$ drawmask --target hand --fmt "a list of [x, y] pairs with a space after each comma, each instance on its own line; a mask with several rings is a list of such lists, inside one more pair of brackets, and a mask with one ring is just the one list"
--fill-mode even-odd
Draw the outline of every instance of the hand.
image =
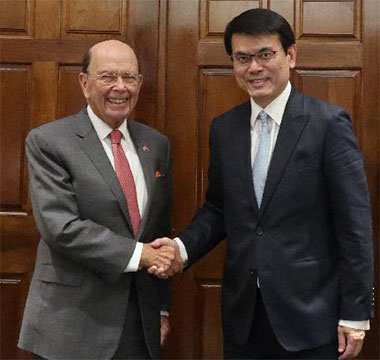
[[182, 272], [183, 268], [183, 261], [180, 252], [178, 244], [173, 240], [169, 238], [165, 237], [166, 238], [159, 238], [152, 242], [151, 246], [156, 249], [160, 249], [163, 247], [171, 247], [174, 249], [175, 259], [171, 262], [171, 266], [169, 267], [155, 266], [149, 267], [148, 272], [161, 278], [167, 278], [175, 274], [175, 273]]
[[365, 331], [363, 330], [355, 329], [343, 326], [338, 326], [338, 350], [340, 354], [338, 359], [341, 360], [352, 359], [358, 356], [362, 348], [363, 343], [365, 335]]
[[161, 319], [160, 334], [160, 343], [162, 348], [166, 342], [168, 335], [170, 331], [170, 326], [169, 317], [167, 316], [161, 315]]
[[176, 250], [172, 244], [168, 245], [164, 245], [158, 248], [153, 248], [151, 243], [144, 243], [143, 246], [142, 252], [139, 265], [139, 269], [146, 268], [148, 269], [151, 268], [161, 269], [160, 272], [170, 274], [173, 265], [176, 261]]

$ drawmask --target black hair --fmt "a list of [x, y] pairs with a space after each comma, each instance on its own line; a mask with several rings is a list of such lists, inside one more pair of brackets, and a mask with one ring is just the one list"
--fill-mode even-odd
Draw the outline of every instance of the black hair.
[[226, 51], [230, 56], [232, 53], [232, 37], [234, 33], [253, 35], [277, 34], [278, 35], [285, 53], [286, 53], [291, 45], [295, 44], [295, 37], [290, 25], [284, 17], [273, 11], [267, 9], [255, 8], [242, 13], [230, 21], [227, 25], [224, 36], [224, 42]]

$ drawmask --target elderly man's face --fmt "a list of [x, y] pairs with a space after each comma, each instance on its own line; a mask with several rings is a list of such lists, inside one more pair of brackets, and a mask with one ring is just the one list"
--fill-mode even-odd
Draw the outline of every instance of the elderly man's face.
[[87, 73], [80, 73], [80, 83], [85, 97], [95, 114], [112, 128], [116, 128], [120, 126], [124, 119], [128, 117], [135, 108], [142, 83], [142, 78], [139, 74], [139, 70], [138, 61], [132, 49], [128, 45], [115, 40], [110, 40], [95, 45], [91, 50], [91, 58]]

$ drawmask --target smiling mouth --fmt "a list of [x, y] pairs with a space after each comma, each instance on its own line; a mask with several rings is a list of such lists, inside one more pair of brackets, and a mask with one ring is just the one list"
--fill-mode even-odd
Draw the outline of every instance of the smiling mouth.
[[126, 102], [127, 102], [128, 99], [125, 98], [121, 99], [111, 98], [107, 98], [108, 101], [113, 104], [122, 104]]
[[264, 78], [262, 79], [258, 79], [248, 80], [249, 83], [255, 86], [259, 86], [265, 83], [266, 79]]

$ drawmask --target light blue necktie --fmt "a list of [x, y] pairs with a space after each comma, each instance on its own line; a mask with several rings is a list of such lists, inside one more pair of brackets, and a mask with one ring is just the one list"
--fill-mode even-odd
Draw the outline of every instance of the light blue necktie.
[[258, 118], [261, 122], [261, 131], [258, 149], [256, 155], [255, 160], [253, 166], [253, 179], [255, 192], [258, 206], [260, 207], [263, 195], [267, 174], [269, 163], [270, 139], [270, 133], [268, 123], [268, 115], [264, 110], [259, 113]]

